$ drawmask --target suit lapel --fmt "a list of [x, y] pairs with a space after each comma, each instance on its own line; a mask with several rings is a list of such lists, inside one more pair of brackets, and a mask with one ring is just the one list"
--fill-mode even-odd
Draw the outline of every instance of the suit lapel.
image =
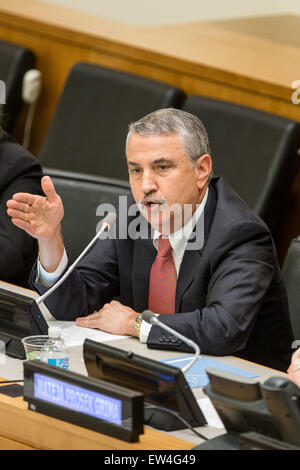
[[151, 268], [157, 253], [157, 252], [153, 244], [153, 239], [142, 240], [144, 239], [138, 239], [134, 242], [133, 263], [132, 271], [133, 287], [133, 294], [135, 310], [139, 312], [147, 308], [148, 304], [149, 288], [149, 281]]
[[175, 312], [179, 312], [182, 299], [184, 293], [188, 288], [191, 284], [194, 278], [200, 262], [201, 258], [200, 251], [185, 251], [185, 252], [180, 269], [178, 278], [177, 282], [176, 295], [175, 308]]
[[[204, 209], [204, 213], [202, 217], [200, 217], [194, 229], [189, 242], [193, 239], [198, 241], [200, 246], [196, 249], [189, 249], [189, 243], [184, 253], [178, 277], [176, 293], [175, 311], [179, 312], [183, 296], [185, 292], [194, 280], [196, 272], [198, 271], [201, 260], [202, 254], [205, 248], [214, 216], [216, 207], [217, 199], [216, 191], [213, 185], [209, 185], [209, 189], [208, 198]], [[190, 248], [193, 248], [193, 243], [191, 243]], [[202, 220], [204, 215], [204, 221]], [[202, 229], [204, 224], [204, 230]]]

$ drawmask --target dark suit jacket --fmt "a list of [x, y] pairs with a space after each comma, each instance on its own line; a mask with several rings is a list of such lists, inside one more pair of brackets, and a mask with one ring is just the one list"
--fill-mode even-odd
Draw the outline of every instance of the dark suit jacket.
[[27, 192], [35, 194], [42, 194], [40, 180], [41, 182], [42, 172], [40, 166], [35, 158], [27, 151], [18, 144], [6, 133], [0, 129], [0, 279], [14, 284], [28, 287], [28, 278], [37, 255], [37, 242], [23, 231], [12, 224], [11, 219], [7, 214], [6, 201], [11, 198], [14, 193], [19, 192]]
[[[176, 297], [176, 313], [172, 315], [160, 315], [159, 319], [198, 343], [202, 353], [217, 355], [235, 355], [285, 371], [290, 361], [292, 336], [288, 313], [287, 300], [278, 265], [276, 253], [270, 233], [266, 226], [245, 204], [222, 178], [213, 178], [204, 212], [204, 245], [200, 250], [185, 251], [178, 277]], [[150, 269], [156, 255], [152, 240], [108, 239], [99, 242], [91, 252], [58, 290], [47, 301], [48, 308], [56, 318], [69, 320], [86, 315], [100, 308], [117, 296], [124, 304], [141, 313], [147, 307]], [[156, 348], [189, 351], [187, 346], [164, 332], [158, 326], [152, 326], [147, 342], [149, 347]], [[36, 285], [35, 286], [41, 293], [46, 290]], [[131, 216], [128, 225], [134, 220]]]

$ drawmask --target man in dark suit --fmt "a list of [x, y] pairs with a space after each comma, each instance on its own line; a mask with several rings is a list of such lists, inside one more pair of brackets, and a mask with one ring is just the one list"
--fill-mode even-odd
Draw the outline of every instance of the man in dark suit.
[[10, 218], [6, 212], [6, 202], [16, 191], [29, 192], [36, 194], [42, 194], [40, 181], [42, 176], [41, 168], [36, 159], [16, 142], [4, 131], [0, 128], [0, 206], [1, 210], [0, 215], [0, 279], [14, 284], [28, 287], [28, 278], [33, 265], [37, 256], [37, 242], [31, 237], [23, 231], [11, 224]]
[[[290, 346], [293, 340], [289, 321], [286, 297], [271, 236], [266, 226], [245, 204], [222, 178], [211, 178], [212, 164], [207, 136], [202, 124], [195, 116], [179, 110], [165, 109], [150, 114], [130, 126], [127, 142], [127, 160], [132, 194], [127, 201], [129, 206], [135, 202], [139, 210], [125, 219], [126, 237], [124, 233], [123, 212], [118, 213], [116, 236], [100, 241], [59, 289], [47, 301], [48, 308], [57, 319], [75, 319], [79, 326], [97, 328], [111, 333], [138, 336], [151, 347], [187, 351], [188, 347], [156, 326], [148, 327], [140, 318], [140, 312], [147, 308], [160, 315], [160, 320], [197, 342], [202, 353], [221, 355], [234, 354], [284, 371], [290, 362]], [[38, 239], [40, 248], [39, 263], [31, 278], [37, 290], [42, 293], [67, 267], [68, 261], [60, 231], [60, 222], [63, 216], [63, 207], [50, 179], [46, 177], [42, 182], [46, 198], [18, 194], [6, 204], [13, 223]], [[145, 229], [141, 237], [136, 236], [143, 225]]]

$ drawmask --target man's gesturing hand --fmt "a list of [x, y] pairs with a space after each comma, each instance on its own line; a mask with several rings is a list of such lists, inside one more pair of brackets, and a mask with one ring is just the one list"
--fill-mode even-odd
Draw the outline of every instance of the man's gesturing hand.
[[50, 241], [58, 232], [64, 213], [63, 207], [61, 199], [56, 192], [50, 177], [46, 176], [41, 179], [41, 185], [46, 197], [27, 193], [17, 193], [12, 196], [14, 197], [7, 202], [7, 213], [12, 219], [13, 224], [24, 230], [30, 235], [39, 240]]

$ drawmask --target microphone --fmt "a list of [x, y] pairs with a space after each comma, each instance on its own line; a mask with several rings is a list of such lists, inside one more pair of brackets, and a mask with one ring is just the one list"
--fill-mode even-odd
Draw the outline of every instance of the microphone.
[[57, 289], [65, 280], [71, 273], [79, 262], [94, 244], [98, 239], [103, 232], [109, 230], [116, 220], [116, 213], [111, 212], [104, 218], [101, 224], [101, 228], [98, 231], [95, 236], [87, 246], [68, 269], [64, 275], [46, 292], [42, 295], [35, 299], [36, 304], [38, 305], [41, 303]]
[[182, 368], [182, 372], [185, 373], [189, 370], [196, 361], [198, 358], [200, 354], [200, 348], [195, 342], [184, 336], [167, 325], [166, 325], [159, 320], [153, 312], [149, 310], [145, 310], [142, 314], [142, 319], [148, 323], [159, 326], [163, 329], [172, 334], [194, 349], [195, 353], [194, 357], [192, 358], [191, 362], [184, 367]]

